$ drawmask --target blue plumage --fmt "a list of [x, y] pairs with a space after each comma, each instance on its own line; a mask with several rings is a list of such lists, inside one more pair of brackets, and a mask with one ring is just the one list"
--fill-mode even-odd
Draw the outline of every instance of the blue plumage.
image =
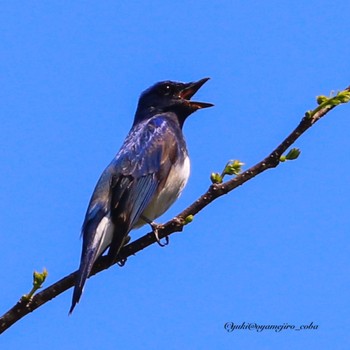
[[140, 98], [133, 125], [119, 152], [102, 174], [96, 186], [89, 204], [82, 228], [83, 244], [80, 266], [76, 280], [70, 313], [74, 308], [81, 296], [84, 285], [96, 260], [108, 249], [108, 256], [114, 261], [127, 239], [128, 235], [131, 230], [154, 220], [166, 211], [179, 196], [188, 179], [190, 170], [188, 154], [185, 141], [182, 132], [182, 127], [185, 120], [190, 114], [199, 109], [213, 106], [208, 103], [190, 101], [191, 96], [209, 79], [205, 78], [197, 82], [184, 84], [168, 81], [158, 83], [144, 92]]

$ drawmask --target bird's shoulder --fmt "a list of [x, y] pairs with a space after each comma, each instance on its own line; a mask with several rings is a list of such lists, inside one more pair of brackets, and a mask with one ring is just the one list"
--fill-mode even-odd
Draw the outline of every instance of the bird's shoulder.
[[186, 146], [183, 137], [181, 129], [175, 119], [168, 114], [158, 114], [133, 126], [125, 140], [120, 150], [111, 164], [112, 168], [118, 173], [126, 176], [131, 174], [134, 176], [142, 176], [153, 172], [157, 172], [165, 161], [175, 162], [175, 159], [181, 149], [186, 151]]
[[178, 137], [182, 138], [182, 132], [174, 114], [170, 112], [169, 113], [159, 114], [142, 121], [134, 125], [127, 136], [121, 149], [120, 154], [136, 150], [141, 152], [151, 145], [165, 143], [171, 139]]

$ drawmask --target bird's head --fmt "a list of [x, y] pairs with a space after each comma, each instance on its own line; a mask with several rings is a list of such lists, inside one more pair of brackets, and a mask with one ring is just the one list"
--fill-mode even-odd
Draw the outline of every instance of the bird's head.
[[209, 78], [204, 78], [196, 82], [184, 83], [169, 81], [165, 81], [157, 83], [142, 93], [140, 97], [135, 117], [135, 123], [160, 113], [172, 112], [176, 114], [180, 124], [182, 126], [186, 118], [196, 110], [213, 106], [214, 105], [210, 103], [191, 101], [192, 97]]

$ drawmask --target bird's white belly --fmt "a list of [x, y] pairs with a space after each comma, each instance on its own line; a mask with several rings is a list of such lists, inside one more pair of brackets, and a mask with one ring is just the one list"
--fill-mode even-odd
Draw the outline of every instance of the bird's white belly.
[[[171, 170], [162, 190], [155, 196], [147, 207], [142, 214], [145, 218], [152, 221], [161, 215], [174, 203], [181, 193], [187, 182], [190, 174], [190, 162], [189, 157], [186, 157], [183, 163], [178, 165]], [[144, 220], [139, 220], [136, 226], [138, 227], [145, 224]]]

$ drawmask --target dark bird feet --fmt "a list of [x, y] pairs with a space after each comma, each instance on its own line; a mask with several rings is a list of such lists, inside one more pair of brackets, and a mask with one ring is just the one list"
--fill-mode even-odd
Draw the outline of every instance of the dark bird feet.
[[162, 226], [164, 225], [158, 224], [156, 223], [143, 216], [141, 216], [142, 219], [151, 226], [151, 228], [155, 236], [157, 242], [160, 247], [163, 247], [169, 244], [169, 238], [167, 235], [164, 239], [164, 244], [159, 237], [158, 230], [164, 227]]
[[126, 258], [124, 259], [123, 259], [117, 262], [117, 263], [119, 267], [123, 267], [125, 264], [127, 260], [127, 258]]
[[109, 259], [110, 266], [116, 263], [119, 265], [117, 266], [123, 267], [125, 264], [127, 260], [127, 258], [124, 258], [119, 260], [118, 257], [120, 250], [124, 247], [129, 243], [131, 239], [130, 235], [127, 235], [123, 240], [122, 244], [120, 249], [115, 252], [114, 250], [110, 250], [107, 255], [107, 256]]
[[161, 241], [158, 234], [158, 229], [162, 228], [164, 226], [154, 223], [155, 222], [150, 222], [152, 223], [149, 223], [155, 236], [157, 242], [159, 246], [163, 247], [169, 244], [169, 236], [167, 236], [163, 239], [165, 239], [164, 243], [162, 242]]

